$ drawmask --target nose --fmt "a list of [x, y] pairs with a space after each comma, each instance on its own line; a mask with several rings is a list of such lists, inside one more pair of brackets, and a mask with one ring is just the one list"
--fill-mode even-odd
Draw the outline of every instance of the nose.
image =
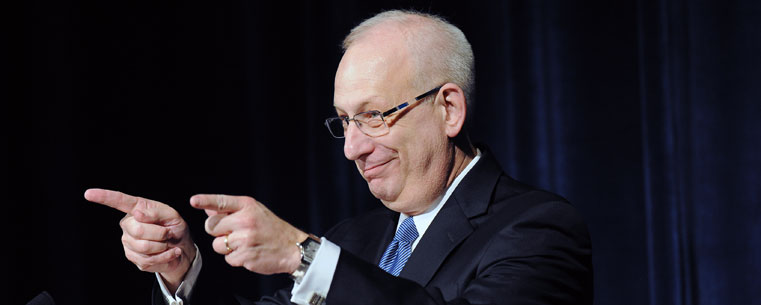
[[348, 127], [345, 133], [344, 152], [347, 159], [353, 161], [358, 159], [364, 155], [369, 154], [372, 150], [372, 139], [366, 135], [352, 122]]

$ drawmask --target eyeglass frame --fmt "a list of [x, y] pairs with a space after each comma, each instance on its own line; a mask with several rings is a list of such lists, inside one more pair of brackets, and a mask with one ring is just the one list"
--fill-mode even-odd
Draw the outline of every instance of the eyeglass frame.
[[[419, 102], [432, 94], [439, 92], [443, 85], [441, 85], [426, 92], [416, 97], [411, 101], [404, 102], [386, 111], [382, 112], [378, 110], [371, 110], [358, 113], [350, 118], [347, 116], [339, 116], [327, 118], [324, 123], [333, 137], [339, 139], [345, 138], [345, 131], [343, 136], [336, 136], [331, 129], [330, 124], [332, 121], [339, 120], [345, 121], [348, 127], [350, 121], [354, 121], [358, 129], [364, 134], [371, 137], [377, 137], [385, 135], [390, 131], [390, 127], [386, 124], [385, 118], [409, 106], [414, 103]], [[379, 135], [370, 135], [362, 129], [359, 122], [355, 117], [369, 113], [373, 113], [381, 116], [381, 120], [386, 127], [387, 132]]]

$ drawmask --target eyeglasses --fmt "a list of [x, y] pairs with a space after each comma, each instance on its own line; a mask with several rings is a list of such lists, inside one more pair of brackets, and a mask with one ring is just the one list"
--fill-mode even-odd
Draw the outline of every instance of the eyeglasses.
[[329, 118], [325, 120], [325, 125], [328, 129], [333, 137], [338, 138], [344, 138], [345, 134], [349, 127], [349, 122], [353, 121], [359, 129], [366, 135], [372, 137], [376, 137], [384, 135], [389, 132], [389, 128], [386, 123], [385, 118], [415, 103], [424, 99], [430, 95], [437, 93], [441, 89], [441, 85], [416, 97], [411, 101], [405, 102], [394, 107], [384, 112], [373, 110], [357, 113], [351, 119], [347, 116], [341, 116]]

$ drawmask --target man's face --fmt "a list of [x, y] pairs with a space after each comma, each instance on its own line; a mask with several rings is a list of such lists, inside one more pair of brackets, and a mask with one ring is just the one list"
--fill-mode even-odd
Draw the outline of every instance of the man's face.
[[[434, 200], [441, 195], [446, 185], [452, 159], [444, 126], [444, 107], [429, 100], [415, 105], [387, 118], [389, 133], [382, 136], [372, 137], [365, 135], [352, 122], [345, 134], [344, 152], [347, 159], [355, 161], [356, 166], [368, 184], [370, 191], [390, 209], [415, 216], [425, 211]], [[347, 50], [340, 63], [336, 74], [334, 104], [338, 115], [352, 117], [357, 113], [372, 110], [385, 111], [403, 102], [408, 101], [440, 84], [430, 84], [431, 88], [413, 88], [413, 64], [405, 46], [393, 33], [380, 33], [356, 42]]]

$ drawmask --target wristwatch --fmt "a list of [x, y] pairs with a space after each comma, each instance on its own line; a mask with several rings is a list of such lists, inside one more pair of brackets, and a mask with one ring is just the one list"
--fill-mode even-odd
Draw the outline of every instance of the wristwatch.
[[320, 246], [320, 240], [316, 235], [310, 234], [303, 242], [296, 244], [299, 248], [301, 257], [301, 261], [297, 269], [291, 274], [291, 278], [298, 284], [300, 284], [309, 267], [314, 259], [316, 253]]

